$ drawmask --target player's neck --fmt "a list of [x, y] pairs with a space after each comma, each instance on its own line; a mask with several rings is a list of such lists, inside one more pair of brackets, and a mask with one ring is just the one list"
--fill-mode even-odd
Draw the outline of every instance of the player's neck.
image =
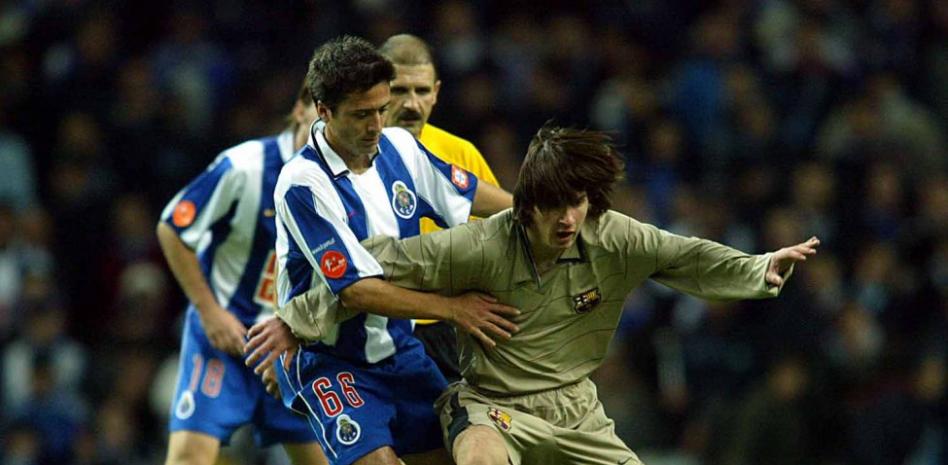
[[554, 267], [557, 261], [562, 254], [563, 250], [555, 248], [544, 246], [542, 241], [540, 240], [538, 232], [533, 229], [528, 227], [526, 231], [529, 242], [531, 254], [538, 274], [542, 275]]
[[372, 164], [372, 157], [369, 155], [363, 155], [352, 152], [348, 150], [341, 144], [337, 142], [329, 125], [327, 125], [324, 130], [324, 134], [326, 141], [332, 150], [343, 160], [350, 172], [357, 174], [361, 174], [369, 169]]

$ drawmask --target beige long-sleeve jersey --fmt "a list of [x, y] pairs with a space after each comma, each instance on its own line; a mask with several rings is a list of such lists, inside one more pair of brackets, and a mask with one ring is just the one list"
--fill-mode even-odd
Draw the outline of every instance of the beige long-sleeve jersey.
[[[772, 254], [750, 255], [708, 240], [678, 236], [612, 211], [584, 224], [573, 247], [562, 254], [553, 268], [540, 276], [537, 271], [525, 231], [509, 210], [483, 220], [436, 233], [403, 240], [377, 236], [362, 243], [382, 266], [386, 279], [402, 287], [454, 296], [473, 289], [494, 295], [500, 302], [521, 309], [521, 314], [513, 320], [521, 330], [488, 352], [472, 337], [462, 333], [459, 338], [461, 372], [467, 381], [478, 389], [498, 395], [518, 395], [561, 387], [587, 377], [604, 359], [616, 329], [626, 296], [648, 278], [700, 298], [723, 300], [775, 297], [781, 289], [767, 284], [764, 277]], [[322, 328], [347, 317], [332, 296], [307, 294], [286, 306], [279, 313], [299, 337], [318, 339]]]

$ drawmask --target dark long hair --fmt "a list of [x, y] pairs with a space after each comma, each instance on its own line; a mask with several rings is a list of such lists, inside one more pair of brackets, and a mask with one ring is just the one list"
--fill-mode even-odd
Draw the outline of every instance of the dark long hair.
[[533, 207], [546, 210], [579, 204], [582, 195], [586, 193], [590, 206], [586, 217], [595, 219], [611, 207], [610, 198], [615, 182], [622, 178], [624, 164], [608, 135], [603, 132], [560, 127], [547, 123], [536, 134], [531, 141], [514, 192], [514, 211], [519, 221], [526, 226], [532, 223]]

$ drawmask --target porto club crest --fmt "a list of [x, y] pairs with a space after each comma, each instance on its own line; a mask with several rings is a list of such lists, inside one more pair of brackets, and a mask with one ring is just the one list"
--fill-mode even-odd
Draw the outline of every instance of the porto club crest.
[[391, 197], [392, 207], [395, 213], [400, 217], [404, 219], [411, 219], [415, 212], [417, 205], [417, 199], [415, 193], [411, 191], [403, 181], [395, 181], [391, 187], [392, 194]]

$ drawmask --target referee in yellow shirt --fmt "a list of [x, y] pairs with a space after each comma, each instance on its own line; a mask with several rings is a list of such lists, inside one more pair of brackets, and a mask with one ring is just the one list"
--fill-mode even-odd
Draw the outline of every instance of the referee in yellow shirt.
[[[379, 52], [395, 64], [396, 78], [391, 83], [391, 102], [386, 117], [386, 126], [400, 126], [411, 132], [431, 152], [446, 162], [456, 165], [474, 174], [482, 182], [498, 185], [496, 178], [481, 154], [472, 143], [428, 123], [428, 119], [436, 102], [441, 83], [437, 76], [430, 47], [420, 38], [406, 33], [390, 37], [381, 45]], [[414, 333], [424, 345], [427, 353], [436, 363], [449, 382], [458, 381], [460, 377], [455, 329], [446, 323], [433, 320], [417, 320]], [[421, 230], [423, 234], [440, 229], [429, 219], [421, 218]]]

